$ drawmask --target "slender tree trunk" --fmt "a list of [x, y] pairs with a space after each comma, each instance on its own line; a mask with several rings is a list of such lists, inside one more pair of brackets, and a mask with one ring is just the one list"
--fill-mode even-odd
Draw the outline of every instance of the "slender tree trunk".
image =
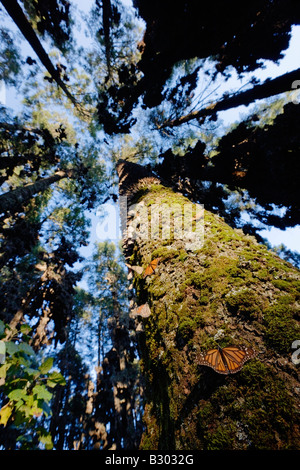
[[105, 50], [106, 60], [108, 75], [108, 80], [111, 76], [111, 44], [110, 31], [111, 13], [112, 15], [111, 1], [109, 0], [102, 0], [103, 16], [102, 14], [103, 20], [104, 37], [105, 41]]
[[15, 314], [9, 324], [10, 330], [6, 333], [5, 341], [9, 341], [13, 336], [16, 330], [22, 322], [27, 309], [35, 295], [42, 286], [47, 279], [48, 273], [46, 268], [45, 271], [40, 278], [36, 282], [34, 286], [30, 288], [26, 296], [23, 300], [21, 306]]
[[[147, 318], [138, 317], [141, 366], [147, 385], [145, 392], [147, 402], [144, 413], [145, 431], [142, 438], [141, 449], [176, 450], [206, 449], [210, 450], [239, 449], [299, 449], [299, 384], [296, 365], [292, 361], [292, 343], [299, 338], [299, 271], [239, 230], [234, 230], [219, 217], [204, 210], [204, 240], [202, 244], [189, 245], [189, 238], [173, 230], [180, 213], [190, 208], [192, 219], [196, 220], [190, 201], [162, 185], [156, 178], [143, 177], [144, 170], [140, 166], [121, 161], [117, 167], [120, 178], [120, 196], [127, 196], [129, 214], [124, 229], [124, 253], [128, 264], [146, 267], [152, 259], [160, 258], [155, 273], [146, 276], [135, 273], [134, 285], [137, 305], [149, 304], [151, 315]], [[232, 346], [253, 348], [255, 356], [245, 363], [239, 372], [232, 374], [221, 374], [202, 364], [201, 354], [218, 346]], [[166, 206], [170, 207], [173, 212], [170, 234], [163, 239], [159, 231], [150, 232], [143, 229], [152, 221], [156, 203], [162, 208], [161, 228], [166, 228]]]
[[34, 183], [30, 183], [22, 187], [17, 188], [1, 195], [0, 196], [0, 212], [12, 212], [16, 211], [25, 204], [36, 194], [44, 191], [50, 186], [54, 183], [60, 180], [69, 176], [73, 176], [73, 173], [69, 170], [70, 171], [59, 170], [52, 175], [48, 177], [38, 180]]
[[267, 98], [292, 90], [292, 83], [299, 79], [300, 75], [300, 69], [294, 70], [296, 71], [289, 72], [274, 79], [265, 81], [264, 83], [257, 85], [250, 89], [240, 93], [233, 95], [211, 104], [203, 109], [194, 111], [184, 116], [171, 120], [166, 121], [158, 127], [160, 129], [168, 127], [175, 127], [194, 119], [205, 118], [214, 114], [220, 111], [223, 111], [243, 105], [248, 105], [256, 100]]
[[79, 105], [76, 100], [68, 90], [65, 84], [61, 79], [58, 71], [53, 65], [47, 54], [35, 33], [30, 23], [27, 19], [21, 8], [16, 0], [0, 0], [6, 10], [20, 30], [31, 46], [51, 76], [56, 82], [75, 106]]

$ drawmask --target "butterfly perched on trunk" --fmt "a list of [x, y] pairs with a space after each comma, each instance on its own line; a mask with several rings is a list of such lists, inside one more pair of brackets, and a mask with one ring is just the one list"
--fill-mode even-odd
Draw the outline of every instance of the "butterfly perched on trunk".
[[133, 276], [133, 272], [135, 272], [140, 275], [142, 274], [144, 270], [143, 267], [139, 266], [132, 266], [126, 263], [125, 264], [129, 270], [128, 279], [131, 279]]
[[219, 347], [209, 350], [205, 354], [201, 353], [198, 357], [198, 363], [212, 368], [217, 372], [223, 374], [231, 374], [240, 371], [246, 361], [247, 361], [255, 356], [254, 352], [251, 348], [230, 346], [222, 348], [218, 346]]
[[143, 276], [145, 279], [145, 277], [154, 273], [161, 258], [160, 257], [151, 261], [150, 263], [145, 269]]
[[151, 314], [151, 311], [149, 306], [148, 303], [146, 303], [132, 310], [129, 315], [132, 319], [133, 318], [139, 315], [140, 316], [144, 318], [148, 318]]

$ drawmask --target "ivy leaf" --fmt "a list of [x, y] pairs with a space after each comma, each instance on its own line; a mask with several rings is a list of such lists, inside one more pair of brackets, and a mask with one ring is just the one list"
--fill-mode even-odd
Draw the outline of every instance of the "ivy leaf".
[[29, 344], [25, 343], [21, 343], [19, 346], [19, 351], [20, 351], [26, 354], [31, 356], [35, 356], [35, 353], [33, 349]]
[[39, 368], [42, 374], [46, 374], [53, 366], [53, 359], [54, 358], [50, 357], [46, 359]]
[[49, 374], [47, 382], [47, 385], [52, 388], [58, 384], [63, 386], [66, 385], [66, 381], [62, 374], [56, 371], [54, 371], [50, 374]]
[[3, 424], [5, 427], [6, 425], [8, 420], [12, 413], [13, 409], [11, 402], [9, 402], [1, 408], [0, 413], [0, 424]]
[[52, 396], [52, 393], [49, 392], [44, 385], [36, 385], [33, 389], [33, 393], [35, 393], [38, 399], [41, 399], [47, 401], [47, 402], [51, 400]]
[[39, 441], [45, 445], [45, 448], [46, 450], [50, 450], [54, 447], [53, 446], [51, 435], [50, 433], [45, 433], [40, 436]]
[[8, 394], [8, 398], [10, 398], [10, 399], [18, 402], [23, 399], [25, 401], [27, 396], [25, 390], [21, 389], [17, 389], [15, 390], [14, 390]]
[[33, 376], [33, 379], [35, 379], [40, 375], [40, 371], [37, 369], [36, 369], [29, 367], [25, 367], [24, 370], [28, 375]]
[[22, 333], [26, 335], [29, 333], [31, 333], [29, 332], [33, 329], [28, 325], [26, 324], [22, 324], [20, 327], [21, 334]]
[[38, 406], [38, 400], [35, 400], [32, 405], [32, 409], [31, 411], [33, 415], [33, 416], [38, 417], [42, 415], [43, 411], [43, 409], [42, 408]]
[[1, 378], [5, 379], [6, 377], [7, 370], [10, 368], [11, 364], [7, 363], [3, 364], [0, 368], [0, 378]]
[[11, 356], [12, 356], [18, 352], [18, 345], [17, 345], [13, 342], [9, 341], [11, 342], [6, 342], [6, 352]]

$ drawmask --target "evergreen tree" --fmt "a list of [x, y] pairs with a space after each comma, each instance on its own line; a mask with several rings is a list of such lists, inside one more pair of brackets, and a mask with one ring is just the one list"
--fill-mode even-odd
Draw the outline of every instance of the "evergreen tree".
[[[78, 18], [74, 4], [64, 0], [2, 1], [5, 24], [0, 27], [0, 78], [8, 85], [19, 86], [18, 93], [24, 97], [24, 108], [15, 115], [1, 108], [0, 131], [0, 341], [7, 346], [7, 357], [0, 367], [0, 445], [5, 449], [149, 449], [153, 450], [298, 449], [299, 441], [297, 364], [291, 360], [291, 347], [299, 336], [299, 272], [296, 268], [300, 256], [279, 245], [276, 256], [259, 234], [261, 227], [295, 227], [299, 222], [297, 177], [299, 168], [298, 110], [292, 92], [297, 84], [299, 68], [260, 83], [255, 74], [267, 59], [277, 64], [288, 47], [292, 29], [300, 20], [299, 5], [292, 0], [265, 0], [242, 4], [234, 0], [210, 3], [197, 1], [151, 2], [136, 0], [130, 9], [117, 0], [95, 1], [90, 13], [83, 18], [89, 43], [76, 39]], [[84, 269], [88, 273], [86, 290], [78, 286], [84, 271], [80, 248], [88, 246], [90, 212], [112, 198], [115, 203], [118, 176], [120, 196], [126, 196], [129, 210], [125, 210], [125, 198], [120, 198], [123, 234], [123, 253], [119, 256], [114, 245], [107, 242], [100, 244]], [[225, 128], [218, 113], [242, 105], [251, 106], [248, 115]], [[235, 364], [225, 361], [224, 348], [231, 345], [241, 350], [235, 375], [227, 373]], [[36, 53], [36, 58], [22, 56], [22, 47], [14, 43], [16, 27]], [[208, 366], [207, 351], [212, 349], [224, 360], [222, 374]], [[188, 241], [182, 235], [182, 211], [186, 205], [191, 224]], [[228, 79], [234, 74], [248, 83], [239, 90], [231, 90]], [[205, 205], [204, 220], [195, 208], [198, 203]], [[159, 207], [163, 209], [152, 222], [151, 215]], [[156, 232], [146, 238], [144, 228]], [[128, 284], [124, 267], [124, 257], [128, 268]]]
[[[146, 428], [141, 441], [141, 449], [175, 450], [192, 449], [297, 449], [299, 440], [297, 415], [298, 397], [295, 391], [297, 371], [291, 360], [291, 345], [299, 333], [297, 300], [299, 296], [299, 272], [251, 237], [231, 228], [219, 217], [204, 210], [204, 240], [200, 245], [201, 231], [192, 226], [192, 221], [201, 217], [188, 199], [166, 187], [155, 177], [138, 165], [122, 161], [118, 165], [121, 195], [126, 196], [129, 213], [124, 215], [124, 254], [135, 275], [134, 283], [137, 305], [148, 304], [149, 314], [143, 321], [143, 334], [140, 340], [140, 349], [142, 368], [146, 381], [145, 395], [147, 400], [144, 417]], [[238, 375], [222, 375], [205, 366], [201, 359], [206, 351], [218, 347], [253, 348], [255, 352]], [[178, 228], [187, 220], [186, 206], [189, 210], [190, 230], [179, 236]], [[146, 267], [153, 260], [160, 261], [155, 269], [147, 271]]]
[[135, 345], [135, 339], [128, 314], [129, 310], [127, 292], [127, 282], [125, 273], [115, 252], [115, 245], [105, 242], [98, 245], [90, 270], [90, 283], [95, 293], [98, 316], [96, 329], [98, 357], [96, 370], [97, 374], [96, 386], [94, 398], [94, 406], [93, 421], [94, 425], [93, 438], [95, 448], [102, 449], [133, 449], [137, 447], [139, 442], [141, 424], [139, 419], [142, 388], [140, 381]]

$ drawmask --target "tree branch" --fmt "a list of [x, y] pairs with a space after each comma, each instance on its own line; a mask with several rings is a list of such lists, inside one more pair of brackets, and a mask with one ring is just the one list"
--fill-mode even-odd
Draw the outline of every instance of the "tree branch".
[[300, 68], [294, 71], [290, 72], [271, 80], [267, 79], [264, 83], [257, 85], [250, 89], [240, 93], [232, 95], [220, 101], [211, 104], [205, 108], [197, 111], [194, 111], [184, 116], [171, 120], [167, 120], [157, 128], [161, 129], [169, 127], [175, 127], [195, 119], [204, 118], [212, 115], [220, 111], [223, 111], [237, 107], [241, 105], [248, 105], [254, 101], [260, 99], [264, 99], [285, 92], [292, 90], [292, 86], [293, 82], [300, 79]]
[[35, 52], [40, 60], [47, 70], [51, 76], [62, 90], [75, 106], [78, 106], [78, 103], [71, 93], [68, 90], [65, 84], [60, 77], [59, 71], [55, 68], [33, 29], [30, 23], [26, 17], [23, 11], [16, 0], [0, 0], [6, 10], [20, 30]]

